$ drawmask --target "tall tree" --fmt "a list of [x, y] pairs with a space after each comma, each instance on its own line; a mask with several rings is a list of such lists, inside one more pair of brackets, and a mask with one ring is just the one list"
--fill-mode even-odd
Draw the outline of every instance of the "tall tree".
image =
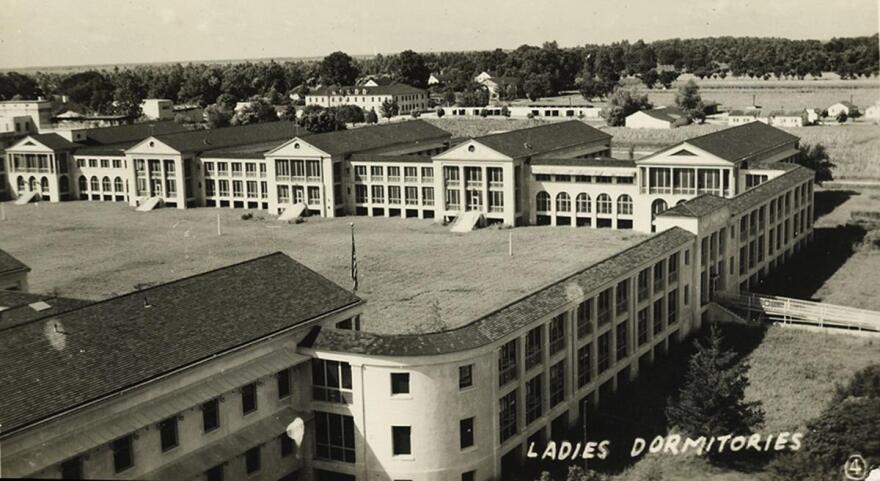
[[712, 324], [707, 344], [695, 341], [697, 350], [690, 358], [684, 384], [681, 388], [675, 402], [670, 402], [666, 412], [669, 422], [688, 435], [693, 436], [747, 435], [763, 424], [764, 413], [759, 402], [745, 402], [745, 390], [749, 383], [747, 376], [748, 365], [745, 361], [736, 362], [735, 353], [722, 347], [722, 338], [719, 328]]
[[121, 114], [127, 115], [131, 118], [138, 118], [141, 114], [141, 104], [146, 96], [146, 87], [140, 77], [131, 71], [124, 71], [116, 77], [115, 83], [116, 85], [114, 93], [115, 111]]
[[384, 100], [380, 106], [380, 112], [382, 116], [389, 119], [399, 114], [399, 106], [396, 100]]
[[702, 101], [698, 86], [695, 81], [692, 79], [680, 87], [676, 95], [675, 102], [678, 107], [683, 110], [688, 118], [693, 121], [703, 121], [705, 118], [705, 107]]
[[353, 85], [355, 81], [360, 74], [360, 70], [350, 55], [340, 51], [336, 51], [327, 56], [321, 61], [320, 68], [321, 79], [324, 84], [346, 86]]
[[274, 106], [262, 98], [254, 98], [249, 101], [249, 104], [243, 107], [239, 110], [235, 114], [231, 120], [231, 125], [245, 125], [279, 120]]
[[609, 126], [620, 126], [625, 124], [625, 118], [635, 112], [642, 110], [651, 109], [653, 106], [646, 95], [638, 96], [634, 95], [632, 91], [622, 88], [617, 88], [610, 98], [608, 107], [603, 113], [606, 121]]
[[396, 60], [395, 79], [399, 82], [420, 88], [427, 88], [427, 83], [430, 71], [426, 65], [423, 57], [419, 54], [411, 50], [407, 50], [399, 54]]
[[799, 146], [800, 153], [797, 157], [797, 163], [810, 169], [815, 172], [815, 177], [814, 182], [820, 186], [822, 182], [833, 180], [832, 170], [836, 165], [832, 163], [824, 146], [818, 142], [814, 144], [803, 144]]

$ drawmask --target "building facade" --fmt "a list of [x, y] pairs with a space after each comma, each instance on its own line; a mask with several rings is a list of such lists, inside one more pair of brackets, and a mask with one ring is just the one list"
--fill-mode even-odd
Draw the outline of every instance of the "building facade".
[[32, 135], [6, 150], [6, 163], [12, 196], [34, 195], [52, 201], [70, 200], [117, 201], [136, 206], [149, 202], [182, 209], [201, 206], [260, 209], [279, 215], [295, 206], [309, 215], [335, 217], [346, 215], [429, 218], [451, 222], [465, 214], [478, 217], [480, 222], [511, 225], [563, 225], [653, 231], [656, 214], [704, 193], [730, 198], [785, 172], [787, 166], [799, 156], [798, 138], [758, 121], [693, 138], [635, 161], [610, 158], [612, 136], [578, 121], [565, 121], [467, 139], [452, 139], [450, 134], [419, 119], [310, 136], [288, 121], [212, 130], [146, 135], [118, 143], [85, 145], [54, 134]]
[[305, 105], [317, 105], [323, 107], [333, 107], [345, 105], [355, 105], [361, 108], [366, 112], [373, 110], [381, 117], [381, 107], [384, 102], [396, 102], [399, 108], [398, 115], [408, 115], [414, 112], [422, 112], [428, 110], [428, 92], [408, 85], [395, 83], [384, 85], [338, 86], [322, 87], [306, 94]]

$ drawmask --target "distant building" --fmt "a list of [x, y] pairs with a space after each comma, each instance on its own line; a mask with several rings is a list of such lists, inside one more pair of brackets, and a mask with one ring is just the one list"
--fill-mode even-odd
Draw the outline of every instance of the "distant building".
[[756, 121], [779, 127], [802, 127], [812, 123], [808, 120], [810, 117], [806, 110], [773, 110], [752, 109], [748, 110], [731, 110], [728, 114], [728, 124], [732, 126], [747, 124]]
[[625, 122], [625, 127], [630, 128], [661, 129], [669, 129], [677, 126], [676, 122], [685, 117], [684, 113], [678, 108], [674, 107], [664, 107], [654, 109], [638, 111], [626, 117]]
[[379, 86], [390, 85], [394, 83], [394, 80], [388, 77], [384, 76], [370, 75], [356, 82], [357, 87], [358, 86], [376, 87]]
[[859, 112], [858, 107], [854, 104], [848, 101], [841, 101], [828, 107], [827, 111], [829, 117], [836, 118], [841, 112], [845, 113], [849, 117], [853, 117], [853, 114]]
[[519, 97], [519, 89], [520, 79], [515, 77], [493, 77], [480, 82], [488, 90], [489, 94], [490, 100], [499, 100], [505, 93], [513, 98]]
[[[7, 290], [28, 292], [28, 274], [31, 269], [26, 265], [5, 251], [0, 248], [0, 291]], [[0, 312], [4, 311], [4, 305], [0, 301]]]
[[10, 101], [0, 101], [0, 134], [7, 133], [22, 135], [39, 132], [44, 128], [50, 127], [52, 120], [52, 107], [50, 102], [46, 100], [14, 100]]
[[153, 120], [170, 120], [174, 118], [173, 103], [171, 100], [165, 99], [144, 99], [141, 104], [142, 115], [148, 119]]
[[490, 73], [486, 71], [483, 71], [474, 78], [475, 83], [482, 83], [486, 80], [493, 78], [493, 74]]
[[427, 91], [403, 84], [393, 83], [388, 85], [368, 86], [352, 86], [348, 87], [328, 86], [315, 89], [306, 95], [306, 105], [316, 105], [324, 107], [331, 107], [345, 105], [357, 105], [365, 111], [375, 110], [377, 114], [381, 115], [381, 104], [386, 101], [396, 101], [399, 107], [399, 115], [407, 115], [415, 111], [420, 112], [428, 109], [428, 95]]
[[198, 123], [204, 121], [204, 110], [197, 104], [183, 104], [173, 106], [173, 118], [180, 118], [189, 123]]

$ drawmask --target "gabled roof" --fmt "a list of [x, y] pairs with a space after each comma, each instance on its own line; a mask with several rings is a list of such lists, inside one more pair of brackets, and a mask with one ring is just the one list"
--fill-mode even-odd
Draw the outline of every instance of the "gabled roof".
[[542, 155], [550, 152], [582, 144], [611, 139], [611, 135], [597, 129], [577, 120], [555, 122], [534, 127], [478, 137], [474, 140], [512, 158]]
[[450, 133], [420, 119], [399, 122], [312, 135], [306, 138], [305, 142], [331, 155], [344, 155], [402, 144], [412, 144], [420, 142], [447, 139], [451, 137]]
[[156, 139], [181, 152], [202, 152], [219, 149], [266, 142], [274, 140], [284, 141], [300, 135], [305, 129], [298, 127], [294, 122], [284, 121], [262, 123], [213, 129], [190, 131], [160, 135], [155, 136]]
[[10, 150], [16, 146], [26, 142], [28, 138], [32, 139], [41, 144], [54, 151], [67, 150], [75, 149], [78, 145], [69, 141], [57, 133], [48, 133], [44, 134], [34, 134], [30, 135], [18, 143], [6, 149]]
[[29, 272], [31, 269], [22, 262], [4, 250], [0, 249], [0, 274], [6, 274], [14, 272], [23, 271]]
[[757, 121], [738, 126], [729, 128], [686, 140], [685, 143], [690, 144], [728, 161], [737, 163], [748, 159], [763, 152], [788, 144], [797, 142], [800, 138], [779, 129]]
[[244, 262], [102, 301], [56, 315], [39, 319], [5, 330], [0, 338], [0, 422], [6, 435], [51, 416], [132, 387], [246, 344], [303, 324], [325, 315], [361, 303], [359, 298], [280, 252]]
[[664, 107], [660, 108], [638, 111], [640, 112], [657, 119], [669, 122], [673, 122], [683, 117], [684, 113], [679, 108], [673, 107]]
[[480, 347], [495, 342], [570, 303], [570, 292], [591, 292], [606, 285], [636, 268], [670, 251], [693, 241], [694, 235], [679, 227], [673, 227], [655, 235], [640, 243], [537, 290], [489, 314], [459, 328], [426, 334], [386, 335], [357, 331], [315, 327], [300, 345], [321, 350], [383, 356], [424, 356], [457, 352]]

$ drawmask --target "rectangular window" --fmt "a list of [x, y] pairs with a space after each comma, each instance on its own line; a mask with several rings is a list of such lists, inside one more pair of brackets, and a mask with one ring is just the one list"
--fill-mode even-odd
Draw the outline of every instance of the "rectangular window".
[[218, 183], [219, 191], [219, 195], [222, 196], [228, 196], [229, 194], [229, 182], [226, 180], [219, 180]]
[[219, 409], [219, 399], [215, 398], [202, 404], [203, 430], [206, 433], [215, 429], [220, 426]]
[[421, 170], [422, 181], [425, 182], [432, 182], [433, 180], [433, 168], [431, 167], [422, 167]]
[[629, 283], [627, 279], [617, 284], [616, 289], [616, 313], [620, 315], [628, 311], [628, 287]]
[[401, 192], [399, 186], [388, 186], [388, 195], [390, 204], [401, 204]]
[[677, 288], [668, 294], [667, 306], [668, 312], [667, 324], [671, 325], [677, 322]]
[[317, 359], [312, 359], [312, 368], [313, 400], [347, 404], [352, 402], [352, 378], [350, 363]]
[[392, 426], [393, 450], [393, 455], [412, 455], [411, 440], [411, 426]]
[[164, 452], [174, 448], [174, 447], [178, 446], [178, 421], [175, 415], [164, 420], [159, 423], [160, 440], [161, 450]]
[[474, 422], [475, 418], [471, 417], [472, 418], [462, 419], [460, 422], [460, 449], [464, 449], [470, 447], [474, 445]]
[[517, 389], [515, 389], [500, 399], [499, 404], [499, 420], [500, 440], [502, 443], [514, 435], [518, 432], [517, 423], [518, 414], [517, 411]]
[[517, 366], [517, 340], [515, 339], [503, 345], [499, 350], [499, 386], [503, 386], [518, 377]]
[[83, 479], [83, 458], [80, 456], [76, 456], [61, 463], [61, 479]]
[[400, 168], [396, 166], [390, 166], [387, 168], [388, 176], [388, 182], [400, 182]]
[[648, 340], [648, 307], [639, 311], [637, 315], [637, 342], [639, 346], [644, 345]]
[[[276, 177], [283, 178], [289, 178], [291, 170], [290, 169], [290, 161], [285, 159], [276, 159]], [[222, 162], [220, 166], [224, 165]], [[224, 168], [220, 170], [225, 170]]]
[[286, 368], [276, 373], [276, 377], [278, 393], [278, 398], [282, 399], [289, 396], [292, 392], [291, 385], [291, 377], [292, 373], [290, 368]]
[[464, 389], [473, 385], [473, 364], [462, 366], [459, 367], [459, 388]]
[[370, 177], [372, 181], [380, 181], [384, 180], [384, 168], [381, 166], [371, 166], [370, 171]]
[[253, 412], [257, 409], [257, 389], [256, 383], [251, 383], [241, 387], [242, 411], [243, 415]]
[[609, 288], [599, 294], [597, 303], [598, 317], [598, 321], [599, 327], [611, 321], [611, 303], [612, 289]]
[[592, 377], [591, 374], [591, 345], [589, 343], [579, 348], [577, 353], [578, 377], [578, 388], [582, 387], [589, 383]]
[[280, 434], [280, 451], [281, 457], [286, 457], [293, 454], [294, 448], [294, 444], [292, 439], [285, 433]]
[[565, 313], [562, 313], [551, 320], [549, 324], [549, 333], [550, 355], [557, 353], [565, 348]]
[[355, 203], [367, 203], [368, 201], [367, 186], [358, 184], [359, 185], [355, 185]]
[[354, 168], [355, 177], [355, 181], [362, 181], [366, 180], [367, 174], [367, 166], [363, 165], [355, 165]]
[[320, 180], [322, 176], [320, 161], [309, 160], [306, 163], [307, 172], [306, 172], [308, 180], [313, 181]]
[[606, 332], [599, 337], [598, 342], [598, 371], [600, 374], [610, 368], [610, 332]]
[[434, 189], [430, 187], [423, 187], [422, 190], [422, 202], [424, 206], [434, 206]]
[[405, 195], [405, 203], [408, 205], [419, 205], [418, 194], [418, 187], [405, 187], [404, 193]]
[[120, 473], [134, 466], [133, 451], [133, 439], [132, 435], [128, 435], [114, 440], [111, 444], [111, 449], [113, 453], [114, 469], [115, 473]]
[[293, 178], [299, 180], [303, 180], [306, 174], [305, 169], [305, 164], [303, 160], [291, 160], [291, 172]]
[[309, 186], [307, 189], [308, 195], [308, 205], [320, 205], [321, 201], [320, 188], [318, 187]]
[[662, 332], [664, 328], [663, 323], [663, 298], [656, 300], [653, 306], [653, 333], [657, 335]]
[[371, 191], [372, 203], [384, 203], [384, 190], [383, 186], [379, 185], [371, 185]]
[[404, 394], [410, 394], [410, 377], [409, 373], [391, 373], [391, 395]]
[[577, 336], [579, 339], [584, 337], [592, 332], [592, 322], [591, 318], [592, 312], [592, 300], [588, 299], [579, 305], [577, 311]]
[[356, 463], [355, 450], [355, 439], [353, 417], [351, 416], [315, 411], [315, 430], [316, 458], [351, 463]]
[[664, 267], [665, 261], [661, 261], [653, 266], [654, 272], [654, 289], [655, 293], [664, 290]]
[[529, 331], [526, 336], [525, 359], [525, 369], [528, 370], [535, 366], [541, 364], [543, 356], [542, 326], [538, 326]]
[[551, 366], [549, 375], [550, 377], [550, 402], [549, 407], [551, 408], [564, 401], [565, 395], [565, 371], [564, 367], [565, 361], [563, 360], [552, 366]]
[[541, 375], [540, 373], [526, 383], [526, 407], [526, 426], [543, 415], [543, 396]]
[[628, 354], [628, 331], [626, 322], [622, 322], [616, 326], [616, 358], [618, 362], [626, 358]]
[[246, 473], [249, 474], [255, 473], [261, 469], [261, 446], [257, 446], [250, 449], [245, 453], [246, 469]]

